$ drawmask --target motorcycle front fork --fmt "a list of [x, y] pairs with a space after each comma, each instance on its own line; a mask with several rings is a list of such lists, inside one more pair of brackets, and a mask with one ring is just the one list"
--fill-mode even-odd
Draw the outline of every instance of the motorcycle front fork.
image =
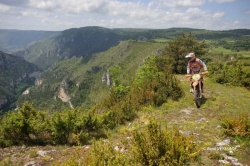
[[200, 80], [197, 86], [196, 84], [195, 88], [192, 84], [191, 82], [191, 89], [192, 87], [193, 91], [196, 91], [196, 89], [198, 93], [196, 94], [200, 95], [196, 97], [202, 98], [202, 88], [203, 84]]

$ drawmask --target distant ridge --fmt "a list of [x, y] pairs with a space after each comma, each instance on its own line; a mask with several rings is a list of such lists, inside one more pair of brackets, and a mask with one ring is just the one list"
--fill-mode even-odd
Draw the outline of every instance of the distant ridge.
[[11, 53], [23, 49], [29, 44], [33, 42], [46, 39], [51, 36], [56, 35], [60, 32], [56, 31], [45, 31], [27, 30], [16, 30], [14, 29], [10, 30], [4, 29], [0, 29], [0, 49], [6, 52]]

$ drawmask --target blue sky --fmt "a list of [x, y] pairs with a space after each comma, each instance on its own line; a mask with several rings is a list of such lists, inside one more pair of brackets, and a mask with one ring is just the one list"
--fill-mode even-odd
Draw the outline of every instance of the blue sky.
[[238, 28], [250, 29], [250, 0], [132, 0], [49, 0], [0, 0], [0, 29], [40, 30], [52, 30], [54, 31], [87, 26], [100, 26], [108, 28], [142, 28], [163, 29], [175, 27], [182, 27], [215, 30], [240, 29]]

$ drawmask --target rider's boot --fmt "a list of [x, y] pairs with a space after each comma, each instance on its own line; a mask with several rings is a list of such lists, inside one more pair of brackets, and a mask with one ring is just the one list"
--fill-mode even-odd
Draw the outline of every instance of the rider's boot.
[[204, 86], [201, 87], [201, 92], [204, 93]]
[[193, 91], [192, 82], [190, 85], [190, 93], [193, 93], [194, 89]]
[[204, 93], [204, 84], [202, 80], [201, 92]]

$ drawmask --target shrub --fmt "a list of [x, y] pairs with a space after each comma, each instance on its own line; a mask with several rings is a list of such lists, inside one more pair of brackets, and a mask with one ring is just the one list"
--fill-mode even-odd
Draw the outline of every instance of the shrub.
[[99, 123], [96, 117], [87, 113], [77, 110], [73, 110], [69, 111], [66, 111], [54, 113], [52, 117], [51, 124], [51, 129], [53, 140], [55, 144], [76, 144], [80, 145], [81, 144], [85, 144], [91, 137], [91, 136], [90, 132], [94, 131], [98, 129], [99, 129]]
[[126, 121], [132, 120], [132, 119], [136, 117], [136, 113], [138, 110], [138, 104], [134, 103], [129, 99], [125, 98], [125, 99], [107, 110], [100, 115], [101, 117], [101, 125], [106, 128], [113, 129], [116, 125], [121, 124], [122, 124]]
[[171, 70], [172, 65], [165, 56], [151, 56], [144, 62], [143, 66], [141, 66], [137, 72], [136, 77], [132, 85], [132, 89], [130, 93], [134, 98], [133, 100], [137, 101], [141, 104], [150, 104], [154, 105], [159, 106], [166, 102], [168, 98], [172, 98], [174, 100], [178, 100], [183, 95], [183, 91], [181, 89], [179, 85], [179, 81], [176, 79]]
[[70, 134], [72, 131], [74, 127], [75, 116], [69, 111], [65, 113], [55, 113], [53, 117], [52, 116], [51, 124], [51, 128], [53, 140], [55, 144], [64, 144], [68, 143]]
[[79, 133], [75, 133], [75, 135], [73, 132], [72, 137], [72, 143], [78, 145], [79, 146], [87, 143], [87, 142], [90, 138], [90, 136], [88, 132], [86, 132], [80, 131]]
[[128, 153], [124, 153], [118, 150], [115, 150], [113, 146], [107, 140], [104, 144], [103, 140], [99, 140], [101, 141], [96, 141], [92, 144], [92, 148], [88, 155], [84, 160], [84, 165], [95, 166], [102, 166], [123, 165], [134, 165], [132, 161], [132, 155], [131, 157]]
[[116, 85], [112, 86], [110, 92], [109, 96], [97, 110], [102, 110], [103, 115], [102, 117], [102, 121], [105, 126], [113, 128], [118, 124], [124, 123], [126, 121], [131, 120], [135, 117], [137, 112], [142, 105], [151, 105], [160, 106], [170, 98], [174, 100], [178, 100], [183, 94], [183, 92], [179, 85], [179, 82], [172, 73], [171, 64], [166, 57], [162, 56], [155, 56], [153, 55], [148, 57], [140, 67], [137, 72], [135, 78], [130, 86]]
[[192, 137], [186, 136], [180, 134], [177, 128], [174, 128], [173, 131], [169, 131], [166, 127], [163, 131], [160, 125], [155, 122], [156, 121], [151, 121], [148, 126], [144, 133], [140, 132], [135, 132], [133, 135], [133, 153], [135, 157], [135, 161], [143, 165], [185, 165], [196, 159], [199, 154], [199, 152], [195, 144], [192, 143]]
[[199, 155], [198, 149], [195, 144], [192, 143], [192, 137], [186, 136], [180, 134], [176, 127], [173, 131], [169, 131], [166, 129], [162, 130], [161, 126], [155, 121], [151, 121], [147, 127], [146, 131], [142, 132], [136, 131], [132, 134], [132, 141], [122, 141], [126, 144], [119, 147], [119, 149], [115, 149], [115, 145], [113, 145], [108, 141], [95, 141], [88, 155], [84, 160], [86, 165], [131, 165], [148, 165], [152, 166], [163, 165], [186, 165], [195, 160]]
[[229, 136], [238, 136], [243, 137], [250, 138], [250, 121], [247, 114], [241, 114], [236, 117], [230, 116], [223, 116], [221, 119], [221, 125], [223, 129], [223, 133]]
[[4, 116], [1, 122], [1, 146], [7, 146], [23, 144], [41, 143], [45, 143], [49, 139], [47, 133], [49, 128], [47, 118], [47, 114], [43, 112], [34, 110], [34, 108], [27, 102], [23, 104], [23, 106], [16, 112], [9, 112], [5, 115]]
[[243, 68], [242, 64], [236, 61], [232, 61], [234, 62], [226, 62], [228, 63], [222, 62], [216, 62], [210, 63], [208, 67], [210, 72], [209, 77], [212, 77], [213, 80], [218, 83], [223, 84], [230, 84], [236, 86], [243, 86], [247, 88], [250, 88], [249, 77], [250, 74], [244, 71]]
[[56, 112], [48, 116], [48, 114], [44, 112], [35, 110], [29, 103], [24, 103], [22, 107], [17, 111], [9, 112], [3, 116], [0, 122], [1, 123], [0, 134], [0, 146], [3, 147], [15, 145], [28, 144], [52, 144], [50, 143], [58, 144], [62, 144], [79, 145], [86, 144], [93, 137], [99, 138], [105, 136], [101, 124], [96, 116], [90, 112], [86, 112], [78, 110], [72, 110], [68, 111]]

